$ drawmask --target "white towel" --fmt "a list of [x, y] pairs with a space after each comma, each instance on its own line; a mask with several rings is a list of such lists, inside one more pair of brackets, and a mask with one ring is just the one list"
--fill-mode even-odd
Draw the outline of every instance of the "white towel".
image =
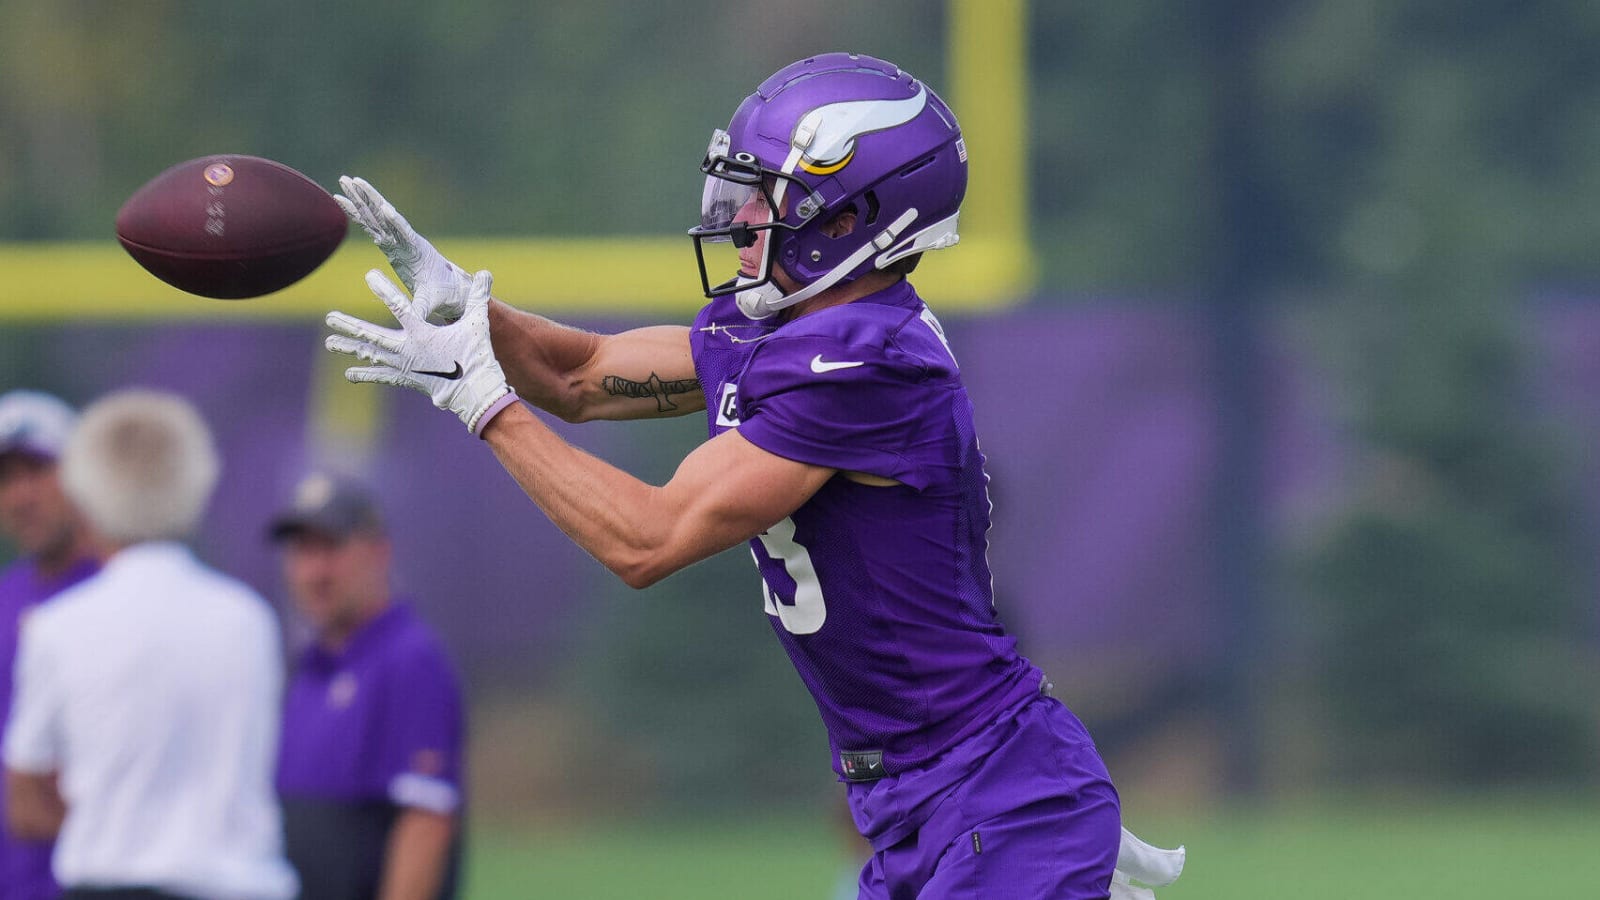
[[1182, 846], [1172, 850], [1159, 848], [1145, 842], [1124, 827], [1121, 832], [1118, 858], [1112, 884], [1111, 897], [1115, 900], [1154, 900], [1153, 891], [1139, 885], [1162, 887], [1173, 883], [1182, 872], [1186, 859], [1186, 849]]
[[1109, 900], [1156, 900], [1153, 890], [1141, 886], [1133, 885], [1126, 873], [1119, 869], [1115, 871], [1109, 894]]

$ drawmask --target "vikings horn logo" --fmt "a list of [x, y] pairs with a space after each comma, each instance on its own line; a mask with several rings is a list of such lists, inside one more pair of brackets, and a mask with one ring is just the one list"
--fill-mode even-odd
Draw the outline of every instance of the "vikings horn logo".
[[814, 175], [830, 175], [845, 167], [853, 156], [856, 138], [869, 133], [895, 127], [910, 121], [922, 112], [927, 102], [927, 90], [919, 85], [916, 95], [902, 100], [865, 100], [838, 102], [819, 107], [806, 114], [797, 125], [791, 144], [794, 149], [800, 151], [799, 167]]

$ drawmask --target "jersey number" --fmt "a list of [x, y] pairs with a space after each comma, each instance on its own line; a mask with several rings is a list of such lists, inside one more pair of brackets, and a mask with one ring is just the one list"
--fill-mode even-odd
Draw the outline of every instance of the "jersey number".
[[794, 634], [812, 634], [818, 631], [825, 622], [827, 611], [814, 565], [807, 549], [794, 540], [795, 525], [791, 518], [784, 518], [758, 537], [767, 554], [781, 565], [795, 585], [793, 603], [785, 603], [763, 576], [763, 592], [764, 608], [767, 614], [777, 617], [786, 630]]
[[923, 307], [919, 317], [929, 328], [944, 347], [951, 358], [952, 362], [956, 362], [953, 351], [951, 348], [942, 325], [930, 309]]

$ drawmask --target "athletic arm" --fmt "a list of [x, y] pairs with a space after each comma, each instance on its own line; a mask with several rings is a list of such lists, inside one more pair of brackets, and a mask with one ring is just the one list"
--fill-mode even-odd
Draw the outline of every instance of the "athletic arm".
[[[521, 397], [567, 421], [649, 418], [681, 415], [705, 408], [696, 378], [685, 328], [647, 328], [616, 335], [600, 335], [572, 328], [496, 301], [488, 305], [492, 352], [509, 384]], [[459, 321], [467, 312], [473, 276], [443, 257], [368, 181], [348, 176], [339, 178], [342, 193], [334, 198], [347, 215], [371, 236], [411, 295], [402, 303], [416, 319], [442, 323]], [[357, 344], [347, 343], [338, 351], [360, 356]], [[365, 349], [366, 361], [376, 361], [381, 354], [370, 346]], [[367, 333], [360, 340], [372, 345]], [[375, 344], [389, 344], [380, 337]]]
[[507, 471], [560, 529], [631, 587], [643, 588], [693, 563], [758, 535], [802, 505], [834, 475], [833, 469], [796, 462], [762, 450], [731, 429], [691, 451], [665, 486], [652, 486], [566, 443], [525, 407], [512, 406], [491, 421], [482, 435]]
[[400, 812], [391, 828], [387, 843], [378, 900], [435, 900], [446, 874], [450, 848], [455, 835], [456, 817], [414, 807], [406, 807]]
[[53, 840], [59, 832], [66, 813], [66, 806], [59, 792], [56, 773], [30, 773], [7, 768], [5, 774], [7, 792], [6, 817], [10, 832], [18, 838], [37, 841]]
[[591, 333], [494, 301], [489, 306], [490, 332], [494, 353], [509, 383], [522, 398], [570, 423], [600, 419], [634, 419], [678, 416], [704, 409], [704, 399], [694, 368], [686, 326], [653, 326], [610, 335]]

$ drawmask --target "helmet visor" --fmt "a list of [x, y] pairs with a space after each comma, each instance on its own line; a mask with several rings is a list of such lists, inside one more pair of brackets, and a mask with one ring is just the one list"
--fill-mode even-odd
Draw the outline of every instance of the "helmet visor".
[[758, 161], [749, 153], [730, 154], [730, 137], [726, 131], [718, 129], [713, 132], [701, 169], [707, 175], [702, 194], [700, 232], [713, 232], [726, 230], [760, 192], [771, 205], [771, 195], [765, 183], [764, 173]]
[[769, 243], [773, 239], [774, 217], [764, 192], [753, 186], [733, 184], [710, 175], [707, 180], [701, 225], [691, 230], [700, 264], [703, 283], [707, 296], [714, 296], [767, 279], [770, 274]]
[[[733, 223], [736, 217], [762, 195], [757, 185], [735, 182], [715, 174], [709, 174], [706, 178], [703, 190], [700, 223], [700, 232], [725, 232]], [[724, 234], [713, 239], [727, 241], [728, 237]]]

